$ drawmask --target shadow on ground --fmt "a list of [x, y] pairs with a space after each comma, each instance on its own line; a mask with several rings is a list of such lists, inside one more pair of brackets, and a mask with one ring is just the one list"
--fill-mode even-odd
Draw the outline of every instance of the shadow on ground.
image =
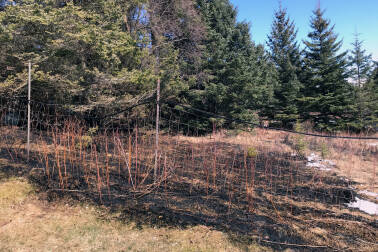
[[[51, 201], [62, 198], [68, 198], [74, 202], [86, 202], [103, 207], [120, 221], [127, 222], [134, 222], [141, 228], [146, 225], [157, 227], [172, 227], [185, 228], [198, 225], [203, 225], [228, 234], [229, 240], [241, 247], [255, 242], [279, 250], [290, 248], [296, 251], [316, 251], [368, 249], [374, 248], [377, 236], [377, 221], [367, 215], [347, 211], [344, 206], [355, 197], [355, 192], [349, 188], [349, 184], [332, 173], [328, 173], [324, 176], [305, 167], [304, 160], [277, 153], [263, 153], [255, 159], [246, 159], [244, 153], [237, 153], [231, 158], [219, 161], [224, 166], [213, 179], [211, 175], [211, 167], [195, 167], [175, 171], [157, 186], [148, 179], [136, 190], [128, 181], [128, 177], [121, 175], [114, 171], [109, 174], [109, 186], [102, 186], [99, 192], [95, 172], [91, 171], [85, 180], [80, 172], [69, 174], [63, 190], [58, 175], [54, 174], [49, 177], [44, 174], [43, 163], [33, 159], [28, 162], [20, 154], [16, 161], [10, 157], [9, 150], [0, 149], [0, 157], [4, 160], [0, 164], [0, 173], [2, 177], [24, 176], [29, 178], [47, 200]], [[231, 174], [226, 164], [232, 164], [235, 169]], [[219, 147], [225, 150], [237, 147], [228, 145]], [[179, 152], [186, 152], [185, 145], [181, 145]], [[186, 157], [181, 155], [183, 163]], [[232, 175], [231, 181], [226, 179]], [[108, 218], [106, 214], [102, 218]]]

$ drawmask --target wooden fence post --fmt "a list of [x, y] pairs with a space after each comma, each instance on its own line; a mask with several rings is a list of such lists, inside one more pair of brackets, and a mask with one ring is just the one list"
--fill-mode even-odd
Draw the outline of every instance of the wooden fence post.
[[154, 175], [154, 180], [156, 183], [157, 178], [158, 158], [159, 140], [159, 128], [160, 110], [160, 77], [157, 82], [157, 91], [156, 110], [156, 118], [155, 137], [155, 156]]
[[28, 110], [27, 121], [28, 119], [27, 126], [27, 159], [29, 162], [30, 154], [30, 137], [31, 119], [31, 63], [29, 60], [28, 67]]

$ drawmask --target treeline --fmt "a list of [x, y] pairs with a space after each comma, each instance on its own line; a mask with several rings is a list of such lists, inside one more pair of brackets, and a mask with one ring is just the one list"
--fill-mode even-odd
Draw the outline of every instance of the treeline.
[[21, 96], [27, 93], [26, 84], [27, 70], [25, 64], [30, 60], [33, 64], [32, 99], [47, 103], [69, 105], [70, 109], [105, 119], [108, 114], [129, 112], [136, 117], [146, 116], [153, 105], [157, 80], [161, 82], [162, 110], [169, 107], [179, 111], [182, 104], [223, 117], [198, 116], [193, 113], [177, 113], [181, 121], [206, 130], [212, 124], [230, 128], [239, 127], [241, 122], [255, 123], [264, 119], [279, 127], [291, 128], [298, 121], [311, 121], [317, 130], [328, 131], [348, 130], [358, 132], [376, 130], [378, 121], [378, 66], [365, 51], [357, 35], [353, 45], [354, 49], [349, 53], [340, 51], [341, 43], [330, 20], [326, 19], [321, 9], [315, 9], [310, 19], [311, 31], [303, 42], [304, 50], [300, 48], [295, 25], [283, 7], [276, 11], [266, 46], [255, 44], [250, 36], [249, 23], [237, 22], [237, 10], [226, 0], [77, 0], [73, 1], [43, 0], [25, 0], [21, 1], [2, 1], [0, 16], [0, 95], [11, 97]]

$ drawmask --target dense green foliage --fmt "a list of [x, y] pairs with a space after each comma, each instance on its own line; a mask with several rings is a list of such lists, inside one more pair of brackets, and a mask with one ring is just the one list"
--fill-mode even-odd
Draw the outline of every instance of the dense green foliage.
[[362, 48], [363, 42], [359, 39], [358, 34], [355, 34], [355, 39], [353, 43], [352, 44], [353, 48], [349, 57], [349, 61], [351, 66], [350, 73], [351, 78], [353, 78], [354, 82], [358, 87], [362, 87], [366, 82], [368, 79], [372, 69], [372, 55], [365, 52], [367, 51]]
[[[349, 58], [339, 51], [341, 44], [320, 8], [315, 10], [304, 53], [300, 52], [296, 39], [297, 31], [293, 22], [287, 15], [286, 9], [280, 7], [275, 13], [271, 32], [268, 36], [268, 51], [261, 45], [256, 45], [250, 37], [250, 24], [237, 21], [237, 11], [228, 0], [99, 0], [90, 1], [23, 0], [4, 7], [0, 12], [0, 95], [12, 97], [26, 95], [27, 62], [31, 61], [33, 65], [32, 95], [34, 100], [65, 105], [71, 110], [89, 114], [107, 120], [106, 116], [117, 113], [121, 116], [126, 112], [131, 112], [136, 117], [146, 117], [154, 105], [156, 82], [161, 81], [162, 116], [174, 118], [205, 131], [211, 129], [211, 124], [231, 128], [242, 126], [242, 122], [257, 123], [259, 119], [268, 119], [277, 126], [291, 128], [297, 120], [311, 120], [317, 129], [331, 131], [348, 129], [357, 131], [373, 129], [377, 122], [377, 69], [371, 72], [371, 59], [362, 48], [362, 44], [357, 37], [354, 45], [355, 49]], [[177, 113], [172, 115], [172, 111], [183, 109], [182, 105], [192, 107], [192, 113]], [[199, 110], [210, 112], [202, 115]]]
[[[242, 120], [254, 122], [258, 111], [268, 104], [272, 96], [274, 81], [272, 74], [274, 70], [267, 59], [267, 55], [262, 46], [256, 46], [251, 40], [249, 33], [249, 25], [246, 23], [240, 23], [236, 21], [236, 11], [228, 2], [228, 0], [212, 1], [197, 0], [199, 10], [207, 27], [207, 35], [203, 42], [205, 46], [202, 57], [201, 76], [189, 92], [188, 100], [194, 107], [237, 120]], [[223, 119], [219, 120], [212, 118], [219, 125], [236, 126], [229, 121]]]
[[[188, 86], [183, 80], [183, 74], [180, 70], [180, 63], [184, 54], [183, 49], [173, 43], [164, 43], [169, 39], [163, 37], [167, 30], [158, 30], [158, 20], [156, 25], [146, 21], [148, 15], [146, 11], [155, 6], [146, 4], [141, 1], [83, 1], [76, 4], [69, 2], [62, 7], [54, 1], [23, 1], [22, 5], [13, 6], [0, 14], [1, 29], [0, 46], [2, 51], [0, 64], [1, 74], [1, 92], [7, 95], [26, 94], [26, 88], [25, 84], [26, 72], [25, 66], [28, 61], [32, 61], [34, 70], [32, 86], [34, 95], [33, 99], [49, 103], [74, 104], [73, 109], [83, 111], [99, 113], [111, 112], [129, 106], [130, 100], [142, 102], [152, 97], [146, 94], [155, 88], [157, 79], [162, 78], [162, 89], [165, 96], [176, 96]], [[132, 18], [125, 20], [125, 13], [132, 13]], [[154, 41], [151, 41], [152, 27], [155, 31]], [[157, 45], [158, 36], [162, 37]], [[185, 36], [191, 36], [190, 31]], [[136, 99], [140, 96], [145, 99]]]
[[[122, 31], [122, 20], [123, 10], [117, 6], [116, 1], [97, 1], [95, 6], [89, 5], [81, 6], [70, 3], [62, 8], [58, 8], [53, 1], [45, 1], [45, 5], [38, 4], [33, 1], [23, 1], [24, 4], [8, 8], [0, 14], [1, 27], [2, 31], [0, 35], [2, 56], [0, 64], [2, 85], [1, 92], [5, 92], [9, 95], [14, 95], [18, 93], [25, 94], [26, 90], [25, 83], [26, 76], [25, 65], [30, 60], [33, 65], [33, 93], [37, 94], [34, 98], [44, 102], [66, 104], [75, 104], [84, 109], [90, 110], [97, 106], [104, 107], [108, 104], [121, 102], [150, 89], [153, 85], [155, 77], [151, 69], [154, 64], [153, 58], [148, 59], [149, 55], [148, 50], [137, 44], [142, 42], [136, 40], [132, 34]], [[15, 68], [11, 71], [6, 71], [8, 66]]]
[[305, 45], [303, 82], [305, 86], [304, 93], [304, 98], [302, 98], [303, 110], [303, 114], [305, 118], [313, 118], [316, 128], [328, 131], [336, 129], [346, 128], [349, 122], [353, 119], [351, 115], [351, 106], [353, 103], [352, 87], [347, 81], [346, 66], [347, 68], [346, 52], [338, 53], [343, 42], [337, 40], [337, 36], [334, 32], [329, 20], [323, 17], [324, 12], [318, 8], [314, 12], [311, 21], [311, 26], [312, 30], [308, 35], [308, 40], [303, 42]]
[[356, 121], [362, 125], [361, 128], [366, 131], [373, 131], [373, 132], [378, 130], [378, 63], [375, 63], [375, 67], [373, 72], [369, 75], [369, 79], [363, 86], [360, 91], [361, 95], [360, 94], [361, 99], [358, 104], [359, 104], [360, 109], [359, 113], [360, 117], [360, 121]]
[[301, 84], [298, 77], [301, 69], [301, 62], [299, 46], [296, 40], [297, 31], [294, 24], [287, 15], [287, 11], [280, 6], [280, 9], [276, 12], [272, 26], [272, 30], [268, 38], [267, 44], [270, 50], [272, 60], [277, 68], [279, 83], [275, 89], [275, 101], [271, 115], [271, 118], [277, 122], [282, 126], [287, 127], [292, 127], [299, 118], [298, 99], [301, 95], [300, 92]]
[[363, 42], [359, 40], [358, 35], [359, 34], [355, 34], [355, 39], [352, 44], [353, 48], [349, 57], [350, 71], [350, 78], [352, 78], [354, 87], [354, 119], [352, 123], [354, 130], [370, 130], [372, 126], [376, 123], [376, 110], [373, 108], [377, 106], [376, 91], [374, 90], [373, 81], [369, 79], [372, 73], [373, 68], [372, 65], [372, 56], [366, 53], [362, 46]]

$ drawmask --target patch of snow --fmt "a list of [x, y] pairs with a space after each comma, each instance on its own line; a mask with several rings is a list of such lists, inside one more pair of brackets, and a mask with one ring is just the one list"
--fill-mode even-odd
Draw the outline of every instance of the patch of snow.
[[375, 197], [375, 199], [378, 199], [378, 193], [371, 192], [366, 190], [362, 190], [364, 191], [359, 191], [360, 194], [363, 194], [368, 196]]
[[307, 157], [308, 162], [313, 162], [315, 160], [319, 159], [320, 157], [314, 153], [311, 153], [310, 156]]
[[356, 197], [355, 200], [357, 201], [348, 203], [347, 206], [353, 208], [357, 208], [362, 211], [371, 215], [378, 215], [378, 204], [365, 200], [360, 199]]
[[307, 167], [311, 167], [316, 168], [323, 171], [331, 171], [335, 164], [333, 161], [329, 160], [322, 160], [321, 157], [314, 153], [312, 153], [307, 157], [307, 161], [308, 161], [306, 165]]
[[307, 163], [307, 165], [305, 166], [309, 167], [318, 168], [320, 170], [324, 171], [328, 171], [332, 170], [332, 169], [325, 166], [325, 165], [318, 162], [314, 162], [316, 163]]

